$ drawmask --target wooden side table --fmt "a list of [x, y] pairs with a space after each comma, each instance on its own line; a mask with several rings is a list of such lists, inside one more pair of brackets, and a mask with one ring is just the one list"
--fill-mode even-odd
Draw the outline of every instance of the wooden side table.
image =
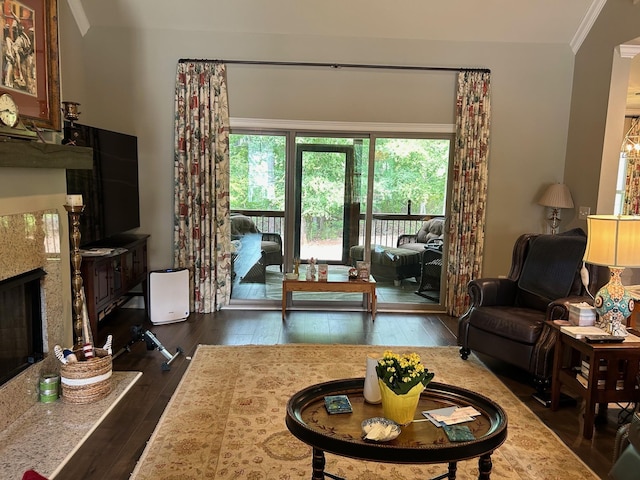
[[291, 299], [292, 292], [335, 292], [348, 293], [353, 292], [366, 294], [366, 300], [365, 304], [368, 312], [371, 312], [372, 320], [375, 320], [377, 306], [376, 283], [375, 279], [371, 275], [368, 281], [359, 279], [350, 280], [343, 275], [333, 275], [330, 271], [328, 280], [324, 281], [288, 280], [284, 277], [282, 287], [282, 318], [285, 319], [286, 314], [286, 310]]
[[[560, 331], [555, 347], [552, 380], [551, 410], [557, 410], [560, 404], [561, 387], [564, 386], [581, 396], [585, 401], [583, 437], [588, 439], [592, 438], [597, 404], [605, 406], [609, 403], [640, 402], [640, 390], [637, 385], [637, 376], [640, 370], [640, 341], [626, 340], [622, 343], [598, 344], [587, 343], [583, 338], [575, 337]], [[582, 365], [589, 368], [585, 386], [578, 380]], [[554, 322], [548, 322], [553, 328], [560, 329]], [[640, 336], [636, 331], [635, 336]]]

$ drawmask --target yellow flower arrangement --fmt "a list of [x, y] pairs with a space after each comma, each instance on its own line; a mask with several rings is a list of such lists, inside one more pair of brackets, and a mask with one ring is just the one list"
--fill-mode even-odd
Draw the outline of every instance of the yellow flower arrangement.
[[386, 350], [376, 366], [377, 377], [392, 391], [398, 395], [403, 395], [410, 391], [413, 387], [421, 382], [425, 388], [433, 378], [435, 374], [428, 371], [421, 362], [420, 356], [416, 353], [398, 354]]

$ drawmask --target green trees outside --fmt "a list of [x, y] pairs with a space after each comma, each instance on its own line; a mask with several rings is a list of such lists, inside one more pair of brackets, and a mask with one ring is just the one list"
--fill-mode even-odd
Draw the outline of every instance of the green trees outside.
[[273, 135], [256, 135], [230, 134], [230, 203], [232, 209], [257, 210], [284, 210], [285, 202], [285, 167], [286, 137]]
[[342, 223], [345, 200], [345, 155], [341, 153], [311, 152], [305, 152], [303, 157], [302, 174], [303, 179], [301, 193], [302, 217], [301, 221], [302, 237], [308, 240], [323, 240], [341, 238], [343, 229]]
[[412, 206], [411, 214], [444, 215], [446, 205], [446, 193], [450, 144], [449, 139], [410, 139], [389, 138], [385, 139], [377, 139], [375, 161], [373, 199], [373, 213], [407, 213], [407, 204], [410, 199]]
[[[381, 214], [406, 214], [408, 200], [412, 200], [411, 214], [440, 215], [445, 213], [450, 144], [450, 139], [378, 138], [375, 144], [375, 158], [373, 192], [373, 212]], [[345, 181], [353, 183], [353, 202], [363, 201], [361, 212], [365, 212], [364, 205], [367, 183], [366, 178], [370, 139], [301, 137], [295, 141], [304, 144], [340, 145], [355, 146], [355, 172], [352, 178], [345, 177], [345, 156], [337, 153], [305, 152], [303, 163], [303, 231], [308, 241], [336, 238], [341, 235], [343, 212], [345, 201]], [[230, 139], [230, 192], [232, 209], [285, 211], [285, 173], [286, 137], [275, 135], [231, 134]], [[286, 203], [288, 209], [293, 207], [293, 199]]]

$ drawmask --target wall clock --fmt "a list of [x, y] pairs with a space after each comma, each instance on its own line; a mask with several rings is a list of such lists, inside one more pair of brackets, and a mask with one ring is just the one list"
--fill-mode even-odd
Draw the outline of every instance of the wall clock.
[[5, 94], [0, 95], [0, 121], [4, 125], [10, 127], [14, 127], [18, 123], [19, 117], [19, 113], [18, 108], [14, 100], [9, 94], [5, 93]]

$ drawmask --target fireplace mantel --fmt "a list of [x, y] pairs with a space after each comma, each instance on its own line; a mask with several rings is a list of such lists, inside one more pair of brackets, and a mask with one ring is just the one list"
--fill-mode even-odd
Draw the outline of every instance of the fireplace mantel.
[[5, 139], [0, 141], [0, 167], [35, 168], [87, 169], [93, 169], [93, 149], [86, 147], [52, 144], [33, 141]]

